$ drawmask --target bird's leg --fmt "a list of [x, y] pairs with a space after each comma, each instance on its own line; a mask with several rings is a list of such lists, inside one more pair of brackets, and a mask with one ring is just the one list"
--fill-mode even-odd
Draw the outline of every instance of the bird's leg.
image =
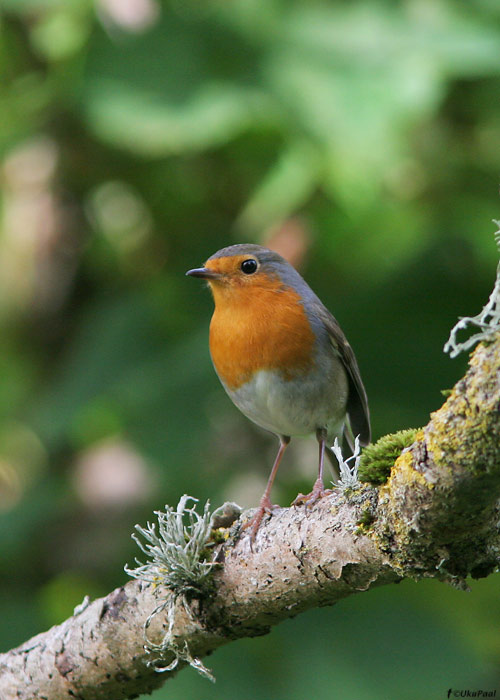
[[312, 504], [324, 495], [327, 491], [324, 487], [323, 475], [324, 469], [325, 448], [327, 436], [325, 429], [318, 429], [316, 433], [319, 445], [319, 462], [318, 477], [313, 487], [311, 494], [310, 504]]
[[327, 437], [325, 428], [319, 428], [316, 432], [317, 439], [319, 444], [319, 462], [318, 477], [314, 484], [312, 491], [306, 495], [300, 493], [292, 503], [292, 505], [300, 505], [304, 504], [306, 507], [311, 506], [325, 494], [329, 490], [325, 490], [323, 480], [324, 461], [326, 440]]
[[275, 477], [284, 452], [290, 441], [290, 437], [286, 436], [279, 436], [280, 442], [280, 446], [269, 477], [266, 488], [262, 497], [258, 508], [254, 516], [242, 527], [244, 528], [251, 527], [250, 538], [252, 543], [254, 540], [258, 529], [265, 513], [269, 513], [273, 507], [270, 498], [270, 494]]

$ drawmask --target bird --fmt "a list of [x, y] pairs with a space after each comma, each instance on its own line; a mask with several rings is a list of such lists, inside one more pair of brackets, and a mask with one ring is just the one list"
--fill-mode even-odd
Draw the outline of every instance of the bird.
[[209, 329], [209, 349], [215, 370], [227, 394], [240, 411], [253, 422], [279, 438], [279, 448], [265, 490], [255, 514], [246, 524], [253, 542], [265, 514], [272, 513], [271, 490], [283, 455], [292, 437], [315, 434], [319, 445], [318, 476], [310, 494], [299, 494], [292, 504], [310, 507], [326, 493], [323, 478], [325, 452], [329, 456], [333, 466], [338, 469], [331, 445], [335, 439], [344, 437], [352, 451], [355, 436], [363, 447], [370, 442], [371, 434], [368, 400], [355, 355], [337, 321], [293, 266], [277, 253], [260, 245], [236, 244], [221, 249], [208, 258], [202, 267], [188, 270], [185, 275], [206, 280], [211, 290], [215, 306]]

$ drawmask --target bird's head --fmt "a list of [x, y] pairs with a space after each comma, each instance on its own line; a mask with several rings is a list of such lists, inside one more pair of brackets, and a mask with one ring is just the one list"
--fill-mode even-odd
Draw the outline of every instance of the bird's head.
[[247, 244], [240, 244], [223, 248], [210, 257], [201, 268], [187, 270], [186, 275], [206, 279], [212, 291], [216, 303], [224, 301], [244, 299], [252, 290], [275, 289], [283, 286], [283, 272], [290, 266], [280, 255], [262, 246]]

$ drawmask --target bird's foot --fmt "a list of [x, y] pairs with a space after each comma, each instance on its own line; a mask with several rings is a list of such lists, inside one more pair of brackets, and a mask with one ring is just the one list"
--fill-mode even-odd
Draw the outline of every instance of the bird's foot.
[[309, 494], [305, 495], [300, 493], [292, 503], [291, 505], [294, 506], [305, 505], [307, 509], [312, 506], [322, 497], [327, 494], [332, 493], [332, 489], [325, 489], [323, 483], [321, 479], [317, 479], [314, 485], [312, 490]]
[[273, 509], [279, 508], [279, 506], [272, 504], [269, 498], [265, 499], [262, 499], [258, 508], [252, 518], [247, 522], [242, 525], [242, 530], [250, 528], [250, 542], [253, 544], [257, 532], [265, 514], [271, 514]]

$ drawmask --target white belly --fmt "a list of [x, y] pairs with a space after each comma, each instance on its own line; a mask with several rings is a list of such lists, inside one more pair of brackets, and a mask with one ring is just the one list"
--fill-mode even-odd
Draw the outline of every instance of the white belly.
[[348, 388], [347, 377], [339, 361], [332, 367], [330, 372], [319, 374], [315, 372], [305, 378], [285, 380], [276, 371], [264, 370], [255, 373], [251, 380], [234, 391], [225, 389], [235, 404], [247, 417], [260, 426], [278, 435], [293, 436], [307, 435], [313, 433], [319, 428], [326, 428], [329, 439], [333, 440], [335, 436], [341, 436], [344, 422]]

